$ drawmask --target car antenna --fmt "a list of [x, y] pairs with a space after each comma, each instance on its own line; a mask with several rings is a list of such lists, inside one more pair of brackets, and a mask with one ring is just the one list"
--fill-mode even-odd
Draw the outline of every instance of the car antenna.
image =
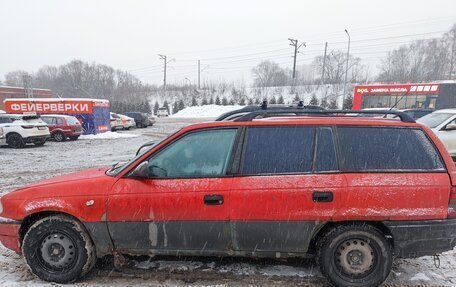
[[[397, 105], [409, 92], [408, 90], [407, 92], [402, 95], [395, 103], [387, 112], [391, 112]], [[385, 116], [384, 114], [383, 118], [387, 118], [387, 113], [385, 113]]]

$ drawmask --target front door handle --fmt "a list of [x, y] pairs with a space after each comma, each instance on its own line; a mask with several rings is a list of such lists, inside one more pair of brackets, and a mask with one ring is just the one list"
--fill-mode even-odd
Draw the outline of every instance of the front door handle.
[[332, 202], [334, 197], [332, 192], [328, 191], [313, 191], [312, 198], [314, 202]]
[[204, 204], [207, 205], [222, 205], [224, 201], [224, 199], [222, 195], [215, 194], [211, 194], [209, 195], [205, 195], [204, 198]]

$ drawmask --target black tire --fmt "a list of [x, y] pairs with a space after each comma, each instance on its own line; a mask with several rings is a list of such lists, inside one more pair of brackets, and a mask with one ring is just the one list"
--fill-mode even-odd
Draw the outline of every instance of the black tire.
[[16, 133], [12, 133], [7, 135], [6, 139], [8, 146], [12, 147], [13, 148], [23, 148], [25, 145], [25, 143], [21, 135], [20, 135]]
[[78, 221], [63, 215], [57, 215], [44, 218], [34, 223], [25, 234], [22, 246], [22, 252], [31, 271], [42, 280], [64, 284], [74, 282], [89, 272], [93, 267], [96, 262], [96, 256], [94, 246], [83, 225]]
[[72, 141], [76, 141], [79, 137], [80, 136], [71, 136], [68, 138]]
[[62, 142], [66, 140], [66, 137], [64, 133], [58, 131], [54, 133], [53, 134], [52, 136], [54, 141], [58, 142]]
[[381, 231], [370, 225], [350, 224], [336, 227], [327, 232], [319, 241], [317, 252], [317, 258], [318, 264], [323, 275], [325, 275], [329, 282], [335, 286], [346, 286], [367, 287], [380, 285], [388, 276], [391, 269], [393, 258], [391, 246]]
[[143, 126], [144, 125], [140, 122], [137, 122], [136, 124], [137, 128], [142, 128]]

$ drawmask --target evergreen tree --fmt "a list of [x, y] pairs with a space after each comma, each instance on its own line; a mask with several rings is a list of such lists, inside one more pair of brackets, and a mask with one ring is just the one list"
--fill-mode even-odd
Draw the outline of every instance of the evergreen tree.
[[301, 100], [300, 99], [298, 93], [296, 93], [294, 98], [293, 101], [297, 103]]
[[279, 104], [284, 104], [284, 99], [282, 95], [281, 94], [277, 102]]
[[173, 114], [177, 113], [179, 111], [178, 102], [175, 101], [173, 104]]
[[254, 103], [253, 99], [251, 98], [249, 98], [248, 101], [248, 105], [253, 105]]
[[168, 101], [167, 103], [167, 100], [165, 100], [163, 106], [163, 108], [166, 108], [168, 112], [168, 115], [170, 113]]
[[203, 97], [201, 104], [203, 106], [204, 105], [208, 105], [208, 101], [207, 101], [206, 97]]
[[158, 101], [155, 101], [154, 108], [153, 110], [155, 115], [157, 115], [158, 109], [159, 109], [159, 105]]
[[273, 96], [270, 101], [269, 104], [277, 104], [277, 100], [276, 100], [275, 96]]
[[239, 101], [239, 105], [243, 106], [246, 105], [245, 98], [241, 98], [240, 103]]
[[320, 105], [322, 107], [327, 108], [329, 105], [326, 98], [322, 98]]
[[353, 103], [353, 97], [350, 93], [350, 95], [347, 95], [349, 96], [345, 98], [345, 100], [343, 104], [343, 109], [352, 109]]
[[309, 103], [311, 105], [318, 105], [318, 100], [315, 94], [312, 94], [312, 97]]
[[219, 96], [217, 96], [215, 101], [215, 105], [221, 105], [221, 102]]
[[228, 101], [226, 97], [223, 97], [221, 105], [222, 104], [224, 106], [228, 105]]
[[213, 97], [210, 97], [209, 104], [212, 105], [214, 104], [214, 100]]
[[329, 107], [331, 109], [335, 109], [339, 108], [337, 106], [337, 100], [334, 98], [330, 100]]
[[185, 109], [185, 104], [182, 98], [180, 101], [179, 99], [178, 105], [178, 109], [179, 111]]
[[198, 103], [195, 97], [194, 96], [192, 97], [191, 106], [198, 106]]
[[255, 100], [255, 104], [258, 105], [260, 105], [260, 101], [257, 97]]
[[144, 112], [149, 114], [150, 113], [152, 112], [149, 102], [146, 100], [144, 102]]
[[232, 98], [229, 102], [229, 105], [234, 105], [235, 103], [233, 99]]

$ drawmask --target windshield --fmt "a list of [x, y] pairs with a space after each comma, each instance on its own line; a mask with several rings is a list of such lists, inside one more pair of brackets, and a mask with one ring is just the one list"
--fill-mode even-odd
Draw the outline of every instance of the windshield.
[[421, 123], [431, 128], [434, 128], [438, 126], [445, 121], [451, 117], [455, 115], [456, 114], [450, 113], [431, 113], [417, 120], [417, 122]]

